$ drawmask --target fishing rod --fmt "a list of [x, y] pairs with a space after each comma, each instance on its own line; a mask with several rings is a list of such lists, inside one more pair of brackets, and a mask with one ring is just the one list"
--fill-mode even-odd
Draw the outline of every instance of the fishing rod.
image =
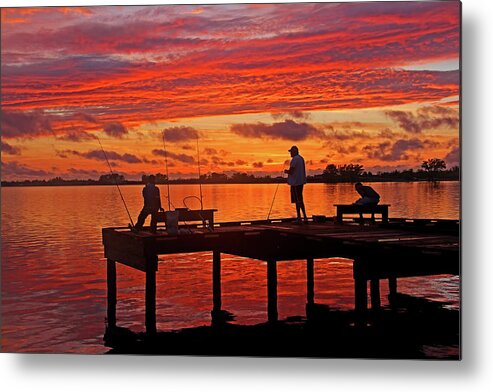
[[[113, 178], [118, 191], [124, 205], [126, 211], [131, 223], [131, 227], [134, 228], [134, 224], [130, 213], [127, 206], [120, 188], [117, 182], [117, 180], [107, 156], [107, 155], [98, 136], [94, 135], [98, 141], [100, 147], [103, 153], [111, 174]], [[53, 136], [55, 140], [55, 141], [60, 139], [59, 138], [51, 127], [49, 127], [49, 129]]]
[[197, 141], [196, 139], [197, 147], [197, 156], [198, 176], [199, 181], [200, 197], [200, 207], [202, 211], [203, 209], [203, 202], [202, 185], [200, 167], [200, 162], [199, 143], [199, 138], [197, 133]]
[[196, 195], [187, 196], [183, 199], [183, 203], [186, 208], [190, 209], [187, 205], [185, 201], [189, 199], [193, 198], [198, 200], [200, 204], [200, 210], [203, 210], [203, 203], [202, 184], [201, 180], [200, 163], [199, 143], [199, 139], [197, 135], [196, 143], [197, 147], [197, 160], [198, 176], [200, 193], [200, 197], [194, 196]]
[[170, 190], [169, 175], [168, 171], [167, 152], [165, 141], [165, 132], [163, 129], [162, 134], [163, 143], [165, 158], [165, 166], [167, 182], [167, 191], [168, 207], [168, 211], [171, 211], [171, 207]]
[[[268, 221], [270, 217], [270, 216], [274, 203], [277, 193], [280, 183], [281, 182], [279, 182], [276, 187], [274, 195], [272, 201], [267, 218]], [[284, 163], [283, 168], [281, 173], [281, 177], [284, 178], [284, 172], [286, 165], [286, 163]]]
[[106, 153], [98, 136], [95, 135], [96, 139], [97, 139], [104, 156], [109, 168], [111, 174], [114, 179], [114, 181], [119, 193], [122, 200], [128, 216], [130, 220], [132, 229], [134, 227], [134, 223], [132, 219], [126, 203], [124, 199], [123, 195], [119, 186], [115, 175], [112, 169], [111, 165], [109, 161]]

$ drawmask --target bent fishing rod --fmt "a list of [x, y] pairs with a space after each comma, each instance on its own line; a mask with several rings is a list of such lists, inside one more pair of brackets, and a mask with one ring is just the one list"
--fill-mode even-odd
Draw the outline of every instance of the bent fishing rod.
[[134, 223], [133, 221], [122, 193], [117, 181], [116, 177], [112, 169], [111, 165], [109, 161], [106, 153], [98, 136], [95, 135], [96, 139], [97, 139], [101, 149], [103, 153], [108, 166], [111, 174], [114, 179], [115, 184], [117, 188], [123, 203], [126, 211], [131, 223], [131, 227], [133, 228], [134, 227]]
[[165, 164], [167, 188], [168, 209], [168, 211], [171, 211], [171, 207], [170, 190], [169, 176], [168, 169], [167, 152], [165, 140], [165, 131], [163, 128], [162, 132], [162, 136], [164, 152], [165, 160]]
[[197, 133], [197, 141], [196, 139], [197, 147], [197, 157], [198, 175], [199, 184], [200, 194], [200, 207], [202, 211], [203, 209], [203, 204], [202, 185], [200, 169], [200, 163], [199, 144], [199, 138]]
[[[267, 218], [268, 221], [270, 217], [270, 216], [274, 203], [277, 193], [280, 183], [281, 182], [278, 182], [276, 187], [274, 195], [272, 201]], [[284, 178], [284, 171], [286, 166], [286, 162], [284, 162], [283, 167], [281, 173], [281, 177]]]

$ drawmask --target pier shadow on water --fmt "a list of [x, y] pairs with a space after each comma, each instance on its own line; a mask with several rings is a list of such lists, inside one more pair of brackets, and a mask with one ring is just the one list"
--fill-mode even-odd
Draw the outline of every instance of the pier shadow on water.
[[212, 325], [183, 329], [178, 331], [160, 332], [153, 336], [119, 327], [107, 330], [104, 337], [106, 347], [110, 347], [108, 354], [185, 355], [216, 356], [302, 357], [345, 358], [416, 359], [441, 359], [460, 360], [460, 316], [458, 311], [446, 309], [443, 304], [398, 293], [391, 301], [392, 306], [384, 307], [377, 311], [369, 311], [364, 318], [358, 317], [353, 311], [333, 310], [324, 305], [313, 304], [307, 308], [308, 318], [299, 316], [287, 318], [276, 323], [266, 323], [248, 326], [233, 324], [234, 317], [231, 313], [223, 312], [222, 319]]

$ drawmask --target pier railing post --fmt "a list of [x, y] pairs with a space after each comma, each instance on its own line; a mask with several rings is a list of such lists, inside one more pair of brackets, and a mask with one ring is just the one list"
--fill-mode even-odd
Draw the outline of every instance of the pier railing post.
[[145, 302], [145, 319], [146, 333], [150, 335], [156, 334], [156, 280], [157, 260], [157, 256], [155, 256], [146, 258], [146, 279]]
[[116, 327], [116, 305], [117, 301], [116, 286], [116, 262], [113, 260], [107, 259], [107, 321], [109, 329]]
[[268, 320], [270, 323], [274, 323], [278, 321], [277, 298], [277, 264], [276, 260], [269, 260], [267, 263], [267, 274], [268, 308]]
[[219, 316], [220, 316], [222, 306], [221, 291], [221, 253], [214, 249], [213, 254], [212, 276], [213, 286], [213, 305], [212, 316], [213, 320]]

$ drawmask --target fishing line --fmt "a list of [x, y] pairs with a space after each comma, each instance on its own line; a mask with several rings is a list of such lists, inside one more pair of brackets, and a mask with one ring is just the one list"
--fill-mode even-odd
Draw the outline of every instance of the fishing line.
[[116, 176], [115, 176], [110, 163], [109, 161], [106, 153], [98, 136], [95, 135], [96, 139], [97, 139], [104, 156], [109, 168], [111, 174], [114, 179], [114, 181], [119, 193], [122, 200], [128, 216], [130, 220], [132, 228], [133, 226], [134, 228], [134, 224], [127, 206], [120, 188], [117, 181]]
[[[267, 218], [268, 221], [270, 217], [270, 216], [274, 203], [277, 193], [280, 183], [281, 182], [279, 182], [276, 187], [274, 195], [272, 201]], [[281, 177], [284, 178], [284, 172], [286, 165], [286, 163], [284, 163], [283, 168], [281, 173]]]
[[203, 210], [203, 203], [202, 184], [201, 180], [200, 163], [199, 143], [199, 138], [197, 133], [197, 141], [196, 139], [197, 147], [197, 156], [198, 176], [199, 181], [200, 197], [200, 209]]
[[168, 210], [171, 211], [171, 207], [170, 190], [169, 175], [168, 171], [167, 152], [165, 141], [165, 133], [163, 129], [162, 134], [163, 143], [165, 158], [165, 166], [167, 182], [167, 192], [168, 206]]

